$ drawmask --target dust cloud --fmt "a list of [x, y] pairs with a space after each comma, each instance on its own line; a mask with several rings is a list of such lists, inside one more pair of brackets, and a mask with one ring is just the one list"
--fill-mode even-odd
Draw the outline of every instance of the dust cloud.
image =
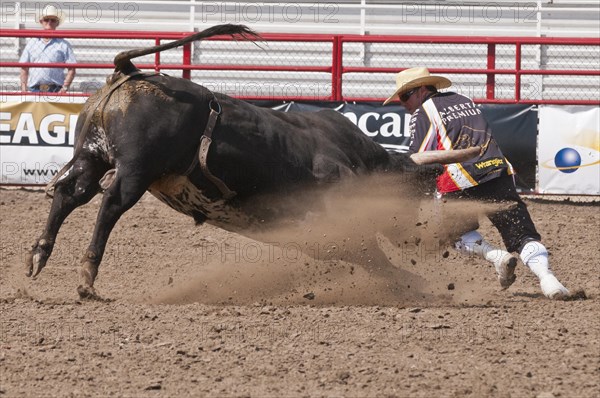
[[309, 191], [281, 199], [261, 198], [262, 203], [285, 209], [288, 214], [303, 214], [302, 220], [282, 217], [258, 231], [244, 231], [244, 235], [232, 235], [221, 242], [204, 242], [201, 252], [203, 268], [185, 282], [158, 294], [152, 302], [178, 304], [193, 302], [245, 305], [256, 303], [268, 304], [363, 305], [410, 305], [427, 301], [434, 302], [453, 300], [447, 269], [444, 273], [444, 260], [452, 251], [448, 243], [465, 231], [459, 228], [467, 216], [481, 216], [494, 208], [489, 205], [460, 202], [443, 202], [418, 193], [418, 188], [400, 176], [372, 175], [350, 179], [317, 192]]

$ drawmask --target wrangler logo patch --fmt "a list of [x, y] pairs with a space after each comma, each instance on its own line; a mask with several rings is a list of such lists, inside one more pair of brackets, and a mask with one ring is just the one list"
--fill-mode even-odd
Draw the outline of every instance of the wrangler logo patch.
[[505, 160], [501, 158], [494, 158], [492, 159], [491, 159], [475, 163], [474, 166], [478, 169], [482, 169], [490, 167], [497, 167], [505, 164]]

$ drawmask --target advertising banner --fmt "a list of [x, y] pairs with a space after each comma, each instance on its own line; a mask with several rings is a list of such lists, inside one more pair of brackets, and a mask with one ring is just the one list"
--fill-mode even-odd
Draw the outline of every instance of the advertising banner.
[[[340, 112], [361, 129], [369, 137], [387, 149], [402, 152], [407, 152], [410, 140], [410, 135], [408, 132], [408, 124], [410, 117], [401, 106], [388, 106], [384, 107], [379, 105], [359, 104], [344, 103], [334, 108], [336, 111]], [[326, 108], [325, 104], [317, 103], [313, 104], [297, 103], [291, 103], [273, 108], [285, 111], [318, 111]]]
[[[74, 133], [77, 117], [85, 98], [74, 98], [64, 97], [52, 102], [43, 102], [32, 99], [18, 102], [2, 102], [0, 112], [0, 160], [1, 172], [0, 185], [45, 185], [71, 157], [74, 140]], [[536, 159], [537, 113], [533, 106], [525, 105], [480, 105], [482, 112], [492, 127], [495, 137], [504, 153], [517, 171], [517, 185], [521, 190], [531, 191], [535, 188], [536, 176]], [[378, 104], [333, 103], [296, 103], [292, 102], [278, 105], [269, 104], [272, 108], [284, 111], [312, 112], [328, 108], [337, 110], [358, 126], [365, 134], [388, 150], [403, 152], [407, 151], [410, 140], [408, 126], [410, 115], [399, 105], [382, 106]]]
[[[512, 164], [516, 172], [516, 179], [517, 187], [523, 191], [534, 191], [536, 181], [536, 163], [537, 113], [535, 106], [529, 105], [491, 105], [478, 105], [491, 127], [495, 138], [504, 154]], [[368, 136], [387, 149], [406, 153], [410, 140], [408, 127], [410, 116], [402, 106], [394, 105], [382, 106], [378, 104], [356, 104], [346, 103], [333, 108], [342, 113], [353, 122]], [[290, 103], [275, 108], [285, 111], [317, 111], [327, 107], [327, 103], [314, 103], [310, 104]]]
[[600, 108], [592, 106], [540, 106], [540, 115], [538, 152], [539, 172], [539, 192], [550, 194], [577, 194], [600, 195]]
[[0, 112], [0, 161], [1, 173], [0, 184], [7, 185], [44, 185], [49, 182], [62, 166], [70, 160], [73, 152], [75, 125], [83, 103], [74, 103], [71, 98], [69, 103], [53, 102], [2, 102]]
[[482, 112], [492, 129], [493, 135], [505, 156], [512, 165], [516, 173], [515, 178], [517, 188], [524, 192], [536, 190], [536, 168], [537, 162], [536, 155], [538, 114], [536, 106], [530, 105], [496, 105], [481, 105]]

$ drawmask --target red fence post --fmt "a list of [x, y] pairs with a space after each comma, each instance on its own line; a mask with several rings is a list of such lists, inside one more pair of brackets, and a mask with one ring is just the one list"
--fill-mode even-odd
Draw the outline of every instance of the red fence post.
[[516, 56], [515, 63], [515, 101], [518, 103], [521, 99], [521, 42], [517, 42], [515, 45], [515, 52]]
[[343, 50], [343, 42], [341, 39], [341, 37], [337, 35], [333, 37], [332, 48], [332, 87], [331, 100], [336, 101], [341, 101], [343, 96], [342, 95], [342, 72]]
[[[183, 58], [182, 63], [185, 67], [191, 65], [191, 45], [190, 43], [183, 45]], [[191, 70], [189, 69], [183, 69], [182, 72], [182, 78], [190, 80], [191, 78]]]
[[[160, 70], [160, 52], [156, 52], [158, 53], [155, 53], [155, 62], [154, 66], [155, 72], [159, 72]], [[159, 46], [160, 44], [160, 38], [156, 38], [155, 41], [155, 46]]]
[[[495, 99], [495, 73], [491, 72], [487, 72], [486, 89], [486, 99]], [[495, 70], [496, 47], [495, 43], [488, 43], [487, 60], [487, 67], [488, 71], [491, 70]]]

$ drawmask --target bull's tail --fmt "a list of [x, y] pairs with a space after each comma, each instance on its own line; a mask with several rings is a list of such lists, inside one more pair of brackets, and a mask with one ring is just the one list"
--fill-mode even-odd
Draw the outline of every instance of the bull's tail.
[[261, 39], [261, 35], [244, 25], [228, 24], [214, 26], [179, 40], [157, 46], [120, 52], [114, 59], [115, 71], [127, 74], [138, 69], [131, 63], [131, 59], [146, 55], [155, 53], [178, 47], [188, 43], [219, 35], [239, 36], [246, 40], [254, 41], [256, 39]]

